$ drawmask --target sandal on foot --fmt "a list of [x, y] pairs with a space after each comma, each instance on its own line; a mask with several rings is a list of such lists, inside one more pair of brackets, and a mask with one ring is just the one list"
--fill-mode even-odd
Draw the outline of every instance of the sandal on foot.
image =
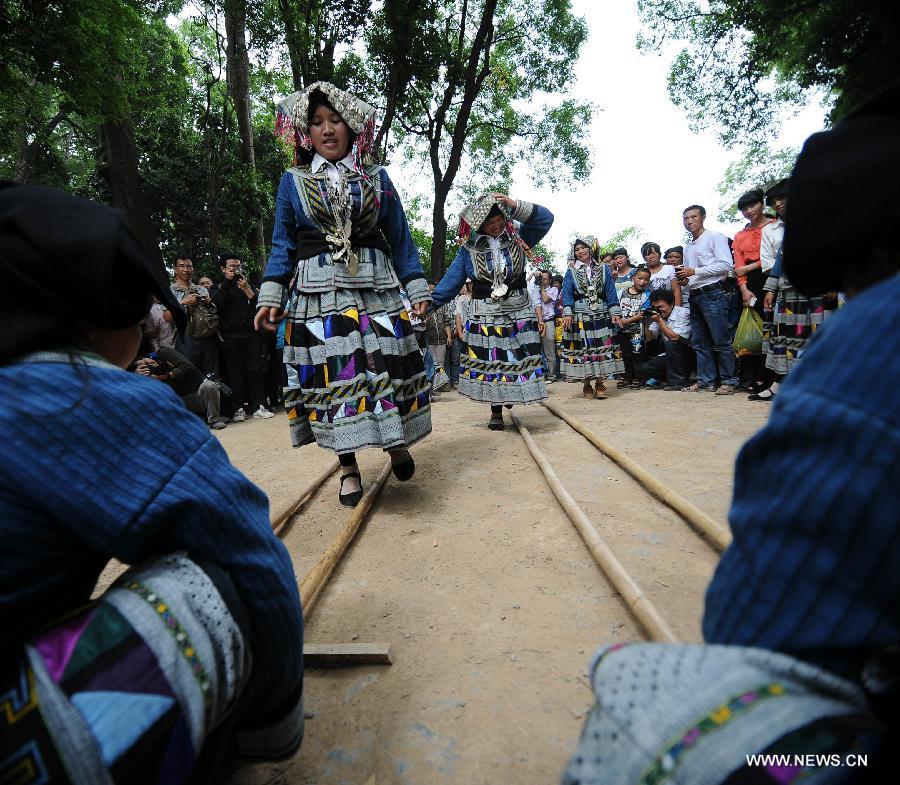
[[415, 470], [415, 462], [411, 455], [407, 451], [407, 457], [405, 460], [396, 462], [392, 461], [391, 471], [395, 478], [400, 481], [407, 481], [413, 477]]
[[[343, 506], [352, 508], [357, 506], [363, 495], [364, 491], [362, 487], [360, 489], [346, 494], [339, 492], [339, 501]], [[341, 489], [343, 486], [343, 481], [347, 478], [358, 478], [361, 482], [361, 476], [359, 472], [350, 472], [341, 475]]]

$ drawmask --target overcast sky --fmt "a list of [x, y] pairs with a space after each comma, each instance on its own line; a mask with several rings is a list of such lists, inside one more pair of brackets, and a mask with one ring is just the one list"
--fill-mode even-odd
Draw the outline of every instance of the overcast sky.
[[[635, 0], [573, 0], [573, 11], [586, 19], [590, 34], [576, 67], [577, 80], [571, 94], [598, 106], [589, 134], [593, 171], [590, 183], [562, 183], [555, 191], [535, 188], [525, 166], [517, 167], [511, 196], [546, 205], [555, 215], [555, 223], [544, 243], [564, 257], [571, 236], [577, 233], [595, 234], [601, 242], [626, 226], [637, 225], [642, 229], [639, 239], [627, 243], [633, 259], [637, 259], [642, 241], [656, 240], [663, 248], [680, 243], [684, 232], [681, 222], [682, 208], [693, 203], [704, 204], [710, 216], [706, 226], [731, 234], [742, 225], [720, 226], [715, 219], [720, 207], [716, 187], [729, 163], [740, 156], [741, 149], [725, 150], [711, 132], [692, 134], [684, 111], [671, 105], [667, 91], [667, 72], [678, 47], [673, 47], [662, 56], [640, 54], [634, 45], [639, 27]], [[799, 146], [809, 135], [823, 128], [824, 109], [813, 105], [785, 123], [770, 141], [772, 147]], [[431, 180], [426, 170], [395, 164], [391, 167], [404, 169], [403, 191], [420, 191], [416, 186]], [[457, 218], [448, 211], [448, 223], [455, 228]]]
[[[706, 226], [731, 234], [742, 225], [721, 226], [715, 219], [721, 205], [716, 189], [728, 164], [740, 156], [740, 149], [725, 150], [712, 133], [692, 134], [684, 111], [672, 105], [667, 94], [667, 75], [676, 47], [663, 56], [645, 55], [634, 47], [639, 25], [635, 0], [610, 2], [573, 0], [573, 11], [586, 19], [590, 36], [577, 64], [573, 96], [596, 103], [601, 110], [594, 115], [590, 136], [593, 170], [590, 182], [555, 191], [534, 188], [524, 166], [516, 171], [512, 196], [542, 203], [554, 212], [556, 221], [545, 243], [562, 254], [573, 233], [592, 233], [602, 241], [628, 225], [636, 224], [643, 230], [640, 239], [628, 244], [633, 258], [637, 258], [641, 241], [656, 240], [663, 248], [680, 243], [683, 232], [681, 210], [690, 203], [704, 204], [710, 217]], [[812, 106], [786, 122], [770, 141], [773, 147], [800, 146], [807, 136], [823, 128], [825, 112], [820, 106]]]

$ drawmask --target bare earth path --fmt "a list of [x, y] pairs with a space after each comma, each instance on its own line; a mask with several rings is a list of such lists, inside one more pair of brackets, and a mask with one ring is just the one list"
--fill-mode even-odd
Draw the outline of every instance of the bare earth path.
[[[497, 433], [486, 429], [487, 409], [448, 392], [433, 407], [434, 433], [414, 450], [419, 470], [411, 483], [388, 482], [369, 519], [306, 623], [308, 643], [383, 642], [391, 643], [394, 665], [306, 671], [306, 738], [296, 758], [279, 764], [239, 766], [227, 785], [317, 785], [554, 783], [574, 748], [592, 698], [586, 675], [591, 654], [600, 644], [644, 638], [640, 629], [595, 563], [555, 499], [507, 414], [507, 431]], [[656, 501], [572, 429], [541, 406], [518, 410], [564, 484], [682, 640], [699, 641], [704, 591], [719, 557], [678, 515]], [[552, 385], [551, 399], [717, 520], [725, 522], [731, 494], [734, 458], [742, 443], [764, 423], [769, 405], [749, 402], [742, 396], [612, 390], [607, 401], [582, 400], [579, 385]], [[284, 509], [333, 458], [315, 447], [291, 450], [283, 412], [272, 420], [234, 424], [217, 434], [233, 463], [268, 492], [272, 511]], [[283, 536], [299, 580], [314, 564], [346, 518], [348, 511], [337, 504], [337, 480], [330, 480]], [[370, 450], [359, 457], [364, 479], [373, 477], [385, 458]], [[103, 589], [122, 569], [111, 564], [97, 586]]]
[[[592, 702], [585, 671], [592, 653], [601, 643], [642, 638], [639, 628], [593, 561], [550, 491], [512, 424], [502, 434], [486, 430], [487, 409], [449, 392], [433, 407], [435, 432], [413, 451], [419, 468], [413, 482], [402, 485], [391, 478], [364, 529], [323, 594], [306, 627], [309, 642], [390, 642], [394, 665], [307, 671], [305, 699], [310, 718], [301, 752], [290, 762], [240, 767], [229, 780], [231, 785], [346, 785], [515, 782], [524, 785], [555, 782], [577, 740], [584, 714]], [[614, 550], [684, 640], [699, 641], [703, 594], [718, 557], [679, 517], [651, 497], [568, 426], [540, 406], [519, 410], [560, 476]], [[552, 385], [551, 398], [718, 520], [724, 522], [730, 500], [734, 458], [741, 444], [763, 424], [769, 408], [738, 396], [613, 390], [606, 401], [583, 401], [578, 385]], [[284, 414], [272, 420], [233, 425], [218, 434], [232, 461], [270, 494], [272, 510], [281, 510], [325, 466], [331, 455], [312, 446], [296, 451], [289, 448]], [[347, 516], [336, 500], [337, 482], [333, 479], [298, 518], [284, 538], [300, 578], [314, 563]], [[383, 457], [371, 450], [360, 457], [364, 478], [374, 476]]]

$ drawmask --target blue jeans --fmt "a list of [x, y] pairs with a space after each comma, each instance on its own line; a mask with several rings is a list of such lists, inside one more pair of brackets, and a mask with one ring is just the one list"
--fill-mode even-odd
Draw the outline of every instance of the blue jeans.
[[430, 382], [433, 378], [435, 374], [435, 368], [434, 357], [426, 345], [424, 352], [424, 367], [427, 380]]
[[729, 333], [728, 314], [728, 305], [726, 296], [719, 285], [704, 291], [692, 289], [690, 295], [691, 332], [691, 343], [697, 355], [697, 369], [698, 383], [705, 386], [715, 386], [718, 378], [721, 384], [737, 385], [738, 381], [735, 372], [735, 357]]

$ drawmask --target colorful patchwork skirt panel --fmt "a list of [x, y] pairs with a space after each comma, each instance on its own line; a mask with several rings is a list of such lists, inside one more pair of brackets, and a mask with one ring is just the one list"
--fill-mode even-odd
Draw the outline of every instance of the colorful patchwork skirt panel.
[[42, 632], [28, 644], [12, 670], [1, 674], [0, 693], [7, 709], [0, 713], [0, 782], [27, 785], [44, 782], [101, 785], [113, 783], [176, 785], [189, 779], [206, 738], [232, 707], [249, 674], [249, 652], [243, 632], [208, 574], [183, 555], [161, 557], [125, 575], [102, 598]]
[[765, 367], [780, 375], [787, 374], [798, 361], [807, 343], [822, 324], [837, 308], [837, 302], [827, 302], [821, 297], [808, 298], [801, 295], [785, 278], [781, 278], [772, 320], [764, 323], [762, 351], [766, 356]]
[[472, 400], [493, 405], [534, 403], [548, 398], [541, 359], [540, 335], [534, 310], [528, 305], [508, 312], [476, 315], [473, 308], [465, 325], [466, 351], [461, 353], [458, 392]]
[[563, 337], [558, 354], [563, 378], [572, 382], [588, 379], [609, 377], [615, 374], [625, 372], [621, 352], [606, 307], [598, 311], [592, 312], [576, 312], [573, 317], [572, 328], [563, 331]]
[[338, 290], [322, 293], [295, 292], [288, 310], [284, 352], [289, 382], [283, 393], [294, 447], [314, 442], [320, 446], [342, 454], [368, 447], [387, 449], [408, 447], [431, 432], [429, 386], [420, 349], [398, 290]]

